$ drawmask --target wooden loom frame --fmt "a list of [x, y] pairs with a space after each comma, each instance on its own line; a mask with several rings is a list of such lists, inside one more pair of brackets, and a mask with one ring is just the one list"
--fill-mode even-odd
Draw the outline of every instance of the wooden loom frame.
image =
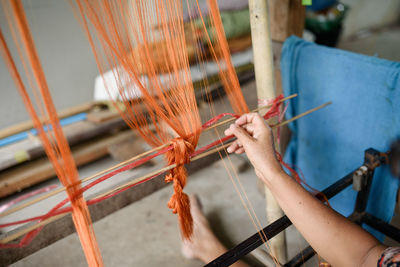
[[[275, 41], [273, 45], [275, 53], [274, 58], [275, 63], [279, 62], [280, 52], [282, 43], [289, 35], [294, 34], [301, 35], [303, 29], [304, 19], [304, 9], [301, 5], [300, 0], [269, 0], [269, 4], [271, 12], [271, 20], [273, 20], [271, 31], [272, 39]], [[1, 265], [14, 262], [76, 231], [69, 214], [46, 225], [43, 230], [35, 240], [26, 247], [19, 249], [4, 249], [0, 250]], [[141, 185], [134, 187], [119, 195], [90, 207], [91, 216], [94, 222], [121, 208], [130, 204], [136, 201], [160, 188], [164, 185], [163, 174], [161, 174], [149, 185]], [[214, 154], [188, 165], [188, 172], [191, 173], [202, 166], [211, 161], [218, 159], [218, 155]], [[278, 82], [280, 76], [279, 67], [276, 71], [271, 67], [268, 72], [268, 77], [273, 77], [269, 80], [273, 80], [276, 74]], [[249, 0], [249, 8], [254, 3], [263, 5], [265, 7], [266, 0]], [[274, 88], [270, 86], [256, 86], [259, 88], [270, 88], [269, 95], [267, 99], [275, 95]], [[272, 59], [271, 46], [268, 46], [268, 53]], [[263, 90], [259, 90], [259, 97], [263, 99]], [[268, 29], [265, 24], [260, 27], [268, 30]], [[12, 235], [13, 231], [7, 233], [6, 236]], [[287, 249], [281, 246], [280, 251]], [[258, 10], [262, 15], [263, 9]], [[252, 18], [252, 27], [254, 27], [254, 22]], [[277, 91], [281, 91], [279, 85]], [[280, 261], [283, 259], [278, 255]], [[265, 37], [269, 38], [269, 33]], [[260, 67], [255, 66], [256, 69]]]

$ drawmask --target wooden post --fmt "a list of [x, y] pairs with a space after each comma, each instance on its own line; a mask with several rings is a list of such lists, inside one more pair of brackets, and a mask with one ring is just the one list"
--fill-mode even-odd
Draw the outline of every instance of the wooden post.
[[[272, 99], [277, 95], [277, 91], [282, 92], [282, 88], [276, 88], [276, 83], [274, 78], [280, 79], [280, 74], [279, 69], [274, 71], [274, 60], [271, 39], [282, 43], [289, 35], [294, 34], [301, 36], [304, 28], [304, 23], [305, 9], [301, 4], [301, 0], [249, 0], [250, 19], [254, 58], [254, 65], [258, 98], [267, 100]], [[265, 186], [266, 207], [267, 215], [267, 224], [271, 223], [283, 215], [283, 213], [270, 191]], [[271, 253], [274, 256], [282, 263], [286, 263], [286, 248], [285, 233], [283, 232], [270, 241]], [[279, 145], [275, 148], [280, 151]], [[271, 13], [267, 12], [270, 7]], [[280, 80], [277, 84], [280, 85]]]
[[[271, 35], [274, 40], [282, 42], [291, 34], [301, 35], [304, 25], [304, 9], [301, 5], [300, 0], [249, 0], [249, 4], [251, 28], [252, 41], [254, 57], [254, 65], [258, 99], [270, 100], [276, 97], [274, 62], [272, 47]], [[271, 254], [277, 258], [281, 264], [286, 262], [286, 246], [285, 233], [283, 232], [270, 240]], [[269, 224], [284, 215], [277, 202], [267, 187], [265, 187], [266, 207], [268, 224]], [[273, 11], [270, 19], [268, 16], [268, 5]], [[280, 147], [276, 144], [276, 149], [280, 152]], [[269, 21], [273, 22], [271, 27]], [[274, 132], [275, 137], [278, 132]]]
[[[276, 94], [275, 89], [274, 71], [272, 45], [268, 16], [268, 4], [266, 0], [249, 0], [249, 4], [251, 28], [252, 41], [254, 57], [254, 64], [257, 92], [258, 98], [267, 100], [275, 98]], [[286, 263], [286, 251], [285, 232], [282, 232], [269, 241], [269, 243], [271, 249], [270, 253], [282, 263]], [[269, 189], [265, 186], [266, 207], [267, 217], [267, 224], [271, 223], [283, 215], [283, 213]], [[277, 145], [275, 149], [279, 149]]]

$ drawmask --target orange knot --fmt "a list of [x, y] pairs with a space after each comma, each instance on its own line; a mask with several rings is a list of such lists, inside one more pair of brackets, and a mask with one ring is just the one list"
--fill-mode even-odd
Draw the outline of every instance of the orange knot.
[[66, 186], [66, 189], [67, 195], [71, 203], [76, 201], [82, 197], [83, 196], [83, 192], [81, 189], [81, 185], [79, 181], [75, 182], [74, 182]]
[[173, 147], [173, 149], [168, 152], [167, 155], [167, 159], [169, 164], [171, 164], [175, 163], [178, 165], [185, 164], [189, 163], [190, 159], [190, 155], [194, 152], [194, 146], [188, 141], [180, 137], [179, 138], [175, 138], [170, 141], [170, 142]]
[[186, 184], [187, 177], [187, 173], [184, 165], [190, 161], [190, 156], [194, 151], [194, 147], [191, 143], [187, 141], [182, 138], [176, 138], [171, 141], [173, 148], [172, 150], [168, 151], [166, 155], [169, 165], [173, 164], [177, 164], [177, 167], [173, 168], [167, 176], [166, 174], [165, 181], [168, 182], [173, 182], [174, 193], [171, 197], [168, 203], [168, 206], [173, 212], [178, 214], [178, 218], [182, 235], [186, 239], [190, 239], [193, 231], [193, 220], [190, 211], [190, 204], [189, 197], [183, 191], [183, 189]]

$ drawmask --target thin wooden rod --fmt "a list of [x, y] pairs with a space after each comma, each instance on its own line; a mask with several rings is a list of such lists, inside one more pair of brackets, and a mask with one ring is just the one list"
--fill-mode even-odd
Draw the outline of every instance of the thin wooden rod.
[[[109, 172], [127, 164], [146, 156], [159, 151], [170, 145], [170, 143], [167, 143], [140, 154], [120, 163], [113, 166], [109, 168], [96, 173], [90, 176], [83, 178], [79, 183], [83, 183], [91, 180], [99, 176]], [[9, 215], [27, 207], [37, 203], [43, 200], [53, 196], [64, 191], [65, 191], [66, 187], [60, 187], [48, 193], [38, 197], [30, 201], [14, 207], [7, 210], [1, 213], [0, 214], [0, 218]], [[237, 118], [231, 118], [226, 120], [225, 120], [211, 126], [203, 130], [207, 131], [216, 127], [230, 122]], [[253, 109], [252, 112], [256, 112], [262, 109], [270, 108], [273, 105], [271, 104]], [[289, 96], [280, 100], [279, 103], [280, 103], [298, 96], [297, 94], [293, 94]]]
[[333, 103], [331, 102], [333, 101], [328, 101], [330, 102], [326, 102], [326, 103], [314, 108], [307, 111], [291, 118], [282, 122], [282, 123], [277, 124], [276, 127], [279, 127], [287, 124], [309, 114], [325, 107]]
[[0, 241], [1, 244], [5, 244], [18, 238], [38, 228], [46, 225], [69, 214], [70, 212], [67, 213], [59, 214], [44, 220], [40, 222], [35, 224], [30, 227], [25, 228], [19, 231], [9, 235], [1, 240]]
[[[25, 228], [10, 235], [0, 240], [0, 243], [4, 244], [16, 239], [29, 232], [65, 216], [70, 213], [64, 213], [66, 214], [61, 214], [51, 217], [29, 227]], [[178, 166], [176, 164], [172, 164], [135, 179], [124, 184], [116, 187], [106, 192], [95, 197], [97, 198], [109, 195], [119, 190], [127, 187], [136, 183], [138, 183], [151, 177], [165, 172], [174, 168]], [[190, 162], [192, 162], [201, 159], [219, 151], [226, 148], [235, 141], [231, 141], [218, 147], [211, 149], [196, 156], [191, 158]], [[284, 125], [290, 122], [298, 119], [309, 114], [327, 106], [333, 102], [328, 102], [315, 108], [309, 110], [296, 116], [291, 119], [278, 124], [271, 127], [273, 129]]]
[[[146, 156], [154, 152], [156, 152], [168, 146], [169, 145], [168, 143], [155, 148], [154, 148], [139, 155], [133, 157], [125, 161], [106, 169], [87, 177], [84, 178], [79, 182], [82, 183], [86, 182], [115, 169], [122, 166]], [[37, 203], [43, 200], [53, 196], [57, 194], [66, 190], [67, 189], [63, 186], [62, 186], [48, 193], [38, 197], [29, 202], [24, 203], [15, 207], [0, 213], [0, 218], [16, 212], [22, 209]]]
[[[46, 219], [40, 222], [25, 228], [12, 234], [11, 234], [0, 240], [0, 244], [5, 244], [18, 238], [38, 228], [46, 225], [60, 218], [67, 216], [70, 212], [59, 214], [52, 217]], [[152, 177], [152, 176], [160, 174], [176, 167], [177, 167], [177, 164], [173, 164], [167, 166], [163, 168], [152, 172], [144, 176], [135, 179], [127, 183], [114, 188], [105, 193], [102, 194], [95, 197], [96, 198], [102, 197], [113, 193], [119, 190], [127, 187], [131, 185]], [[230, 145], [233, 141], [198, 155], [194, 157], [190, 160], [192, 162], [198, 160], [223, 149]]]
[[[205, 129], [205, 130], [209, 130], [217, 127], [222, 125], [233, 121], [237, 119], [234, 117], [228, 119], [215, 124]], [[272, 104], [268, 104], [270, 105], [262, 106], [261, 106], [257, 108], [252, 110], [251, 112], [257, 112], [263, 109], [264, 109], [268, 108], [272, 106]], [[293, 94], [289, 96], [284, 98], [277, 102], [280, 103], [281, 103], [285, 101], [293, 98], [298, 96], [298, 94]]]
[[[134, 184], [138, 183], [151, 177], [162, 173], [177, 167], [177, 164], [173, 164], [152, 172], [141, 177], [137, 178], [122, 185], [116, 187], [96, 197], [97, 198], [105, 196], [127, 187]], [[294, 117], [281, 123], [275, 125], [271, 127], [272, 129], [283, 126], [290, 122], [300, 118], [318, 110], [323, 108], [332, 103], [331, 101], [314, 108], [309, 110]], [[231, 141], [216, 148], [211, 149], [196, 156], [190, 159], [190, 162], [192, 162], [208, 156], [225, 148], [232, 144], [235, 141]]]

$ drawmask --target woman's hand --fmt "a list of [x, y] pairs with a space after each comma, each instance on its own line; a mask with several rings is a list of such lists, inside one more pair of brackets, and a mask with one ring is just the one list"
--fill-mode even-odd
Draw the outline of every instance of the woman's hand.
[[229, 128], [225, 131], [225, 135], [233, 135], [237, 137], [237, 139], [233, 144], [228, 147], [227, 151], [230, 153], [235, 153], [240, 154], [245, 152], [255, 169], [257, 176], [266, 182], [267, 182], [278, 173], [283, 171], [280, 164], [276, 158], [275, 154], [272, 131], [261, 116], [257, 113], [250, 113], [241, 116], [234, 124], [231, 124]]

